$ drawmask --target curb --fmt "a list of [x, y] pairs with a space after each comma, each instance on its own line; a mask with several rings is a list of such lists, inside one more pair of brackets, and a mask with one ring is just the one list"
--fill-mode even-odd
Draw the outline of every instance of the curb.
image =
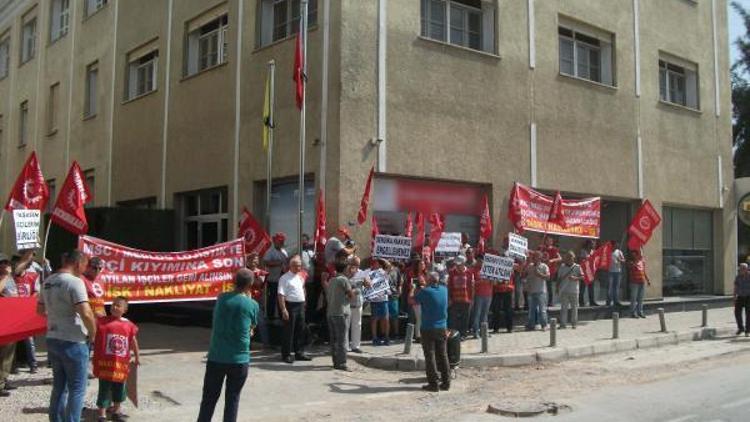
[[[460, 366], [468, 368], [485, 367], [515, 367], [533, 365], [539, 363], [551, 363], [586, 357], [603, 355], [639, 349], [655, 348], [695, 341], [710, 340], [726, 336], [734, 335], [734, 328], [703, 328], [696, 330], [673, 331], [653, 336], [630, 339], [613, 340], [591, 344], [556, 348], [548, 348], [544, 350], [498, 355], [484, 354], [466, 355], [462, 357]], [[404, 356], [380, 356], [370, 357], [359, 355], [350, 355], [347, 357], [362, 365], [377, 369], [408, 372], [413, 371], [423, 370], [425, 366], [424, 359], [418, 355]]]

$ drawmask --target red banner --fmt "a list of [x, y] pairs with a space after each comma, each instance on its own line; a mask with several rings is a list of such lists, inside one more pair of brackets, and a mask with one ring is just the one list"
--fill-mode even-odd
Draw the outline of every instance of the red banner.
[[88, 187], [85, 183], [85, 179], [78, 163], [74, 160], [62, 188], [58, 196], [51, 218], [52, 222], [77, 235], [88, 233], [88, 225], [85, 213], [84, 205], [89, 202], [92, 198]]
[[483, 210], [481, 200], [484, 193], [481, 187], [477, 186], [409, 179], [397, 179], [395, 186], [395, 205], [397, 209], [421, 211], [426, 214], [437, 212], [444, 215], [450, 214], [481, 215]]
[[233, 289], [233, 282], [236, 272], [245, 266], [244, 242], [241, 238], [200, 249], [182, 252], [150, 252], [131, 248], [88, 236], [80, 236], [78, 248], [88, 257], [98, 256], [105, 261], [104, 269], [96, 281], [104, 294], [104, 300], [109, 304], [115, 296], [124, 296], [132, 303], [185, 301], [215, 299], [218, 294]]
[[645, 200], [632, 221], [628, 229], [629, 238], [628, 243], [628, 248], [632, 250], [638, 250], [649, 241], [654, 229], [661, 223], [661, 218], [650, 202]]
[[592, 238], [598, 238], [600, 230], [600, 218], [601, 198], [595, 197], [578, 200], [562, 199], [562, 213], [567, 227], [563, 228], [558, 224], [548, 221], [554, 201], [553, 197], [545, 195], [519, 183], [515, 183], [510, 195], [508, 216], [515, 228], [520, 232], [527, 230], [557, 235]]
[[610, 242], [606, 242], [590, 254], [581, 264], [581, 266], [583, 271], [584, 281], [588, 286], [594, 281], [595, 277], [596, 271], [600, 269], [608, 269], [611, 255], [612, 253], [612, 245]]
[[37, 297], [0, 297], [0, 326], [0, 345], [10, 344], [41, 333], [45, 333], [47, 326], [47, 321], [45, 317], [37, 314], [36, 309]]
[[370, 171], [367, 179], [360, 206], [357, 219], [359, 226], [365, 223], [368, 210], [373, 179], [374, 173], [374, 165]]
[[241, 215], [239, 224], [238, 235], [245, 239], [245, 249], [246, 253], [257, 253], [261, 259], [272, 243], [268, 234], [250, 212], [244, 207]]

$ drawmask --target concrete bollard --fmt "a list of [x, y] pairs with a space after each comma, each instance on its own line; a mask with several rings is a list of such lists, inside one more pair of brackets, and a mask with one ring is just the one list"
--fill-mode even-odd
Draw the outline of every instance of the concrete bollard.
[[665, 312], [663, 308], [658, 308], [657, 311], [659, 315], [660, 324], [661, 330], [661, 332], [667, 332], [666, 322], [665, 317]]
[[556, 347], [556, 339], [557, 323], [557, 319], [555, 318], [551, 318], [550, 321], [550, 347]]
[[707, 327], [708, 325], [708, 306], [707, 304], [703, 304], [702, 307], [702, 322], [701, 327]]
[[619, 337], [619, 313], [617, 312], [613, 312], [612, 315], [612, 327], [613, 331], [612, 338], [614, 339], [618, 339]]
[[488, 336], [489, 338], [488, 323], [484, 321], [481, 325], [481, 353], [487, 353], [488, 351]]
[[414, 324], [410, 323], [407, 323], [406, 327], [406, 331], [404, 343], [404, 349], [403, 353], [406, 354], [410, 354], [411, 352], [412, 341], [414, 333]]

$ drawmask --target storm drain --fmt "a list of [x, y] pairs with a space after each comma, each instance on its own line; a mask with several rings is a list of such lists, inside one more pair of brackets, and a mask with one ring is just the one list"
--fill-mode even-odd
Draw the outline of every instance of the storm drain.
[[533, 417], [545, 415], [550, 415], [554, 416], [571, 411], [571, 407], [566, 405], [552, 402], [509, 402], [501, 402], [488, 405], [487, 412], [507, 417], [514, 417], [518, 418], [525, 417]]

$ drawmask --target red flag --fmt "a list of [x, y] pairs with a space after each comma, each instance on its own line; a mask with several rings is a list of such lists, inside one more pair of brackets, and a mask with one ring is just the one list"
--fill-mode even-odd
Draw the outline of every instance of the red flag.
[[254, 217], [247, 209], [248, 208], [244, 207], [242, 213], [239, 223], [238, 235], [244, 238], [245, 242], [245, 254], [256, 253], [261, 257], [263, 256], [272, 243], [269, 235]]
[[436, 248], [441, 236], [444, 229], [445, 221], [444, 217], [438, 213], [431, 213], [429, 221], [431, 225], [430, 234], [430, 247], [433, 252]]
[[478, 246], [478, 250], [480, 253], [484, 253], [485, 245], [486, 240], [490, 239], [493, 231], [493, 227], [489, 207], [487, 194], [484, 194], [482, 201], [482, 207], [481, 205], [482, 213], [480, 219], [480, 229]]
[[567, 223], [564, 216], [563, 211], [563, 200], [559, 191], [556, 194], [550, 209], [549, 217], [548, 218], [548, 222], [556, 224], [563, 228], [567, 228]]
[[324, 199], [322, 190], [319, 190], [318, 194], [317, 213], [317, 217], [316, 228], [314, 236], [314, 243], [316, 252], [324, 250], [327, 238], [326, 233], [326, 213]]
[[411, 238], [413, 234], [413, 226], [414, 226], [411, 212], [407, 212], [407, 219], [406, 223], [404, 236], [407, 237]]
[[379, 230], [375, 216], [373, 215], [371, 218], [371, 251], [374, 251], [375, 237], [379, 234]]
[[588, 286], [594, 281], [595, 277], [596, 271], [603, 268], [608, 268], [611, 254], [612, 252], [612, 245], [610, 242], [606, 242], [595, 250], [580, 264], [583, 271], [584, 281]]
[[4, 209], [10, 212], [15, 209], [29, 209], [44, 210], [49, 199], [49, 191], [40, 168], [35, 152], [32, 152], [22, 169], [10, 193], [10, 194]]
[[61, 190], [57, 198], [51, 217], [52, 222], [62, 227], [66, 230], [77, 235], [87, 234], [88, 226], [84, 205], [91, 201], [91, 195], [88, 187], [85, 182], [85, 178], [78, 163], [73, 161]]
[[0, 345], [10, 344], [38, 334], [45, 333], [47, 326], [46, 317], [36, 314], [37, 297], [0, 297], [0, 321], [4, 321], [0, 326]]
[[518, 183], [514, 183], [510, 196], [508, 206], [508, 218], [515, 229], [517, 233], [522, 234], [524, 230], [524, 225], [522, 219], [521, 210], [521, 206], [518, 191]]
[[628, 229], [629, 238], [628, 243], [628, 248], [632, 250], [641, 250], [639, 249], [649, 241], [654, 229], [661, 223], [661, 218], [657, 212], [648, 200], [645, 200], [644, 202], [637, 212]]
[[293, 80], [295, 81], [295, 96], [297, 108], [301, 110], [304, 99], [304, 87], [306, 76], [304, 72], [304, 57], [302, 37], [302, 32], [298, 31], [296, 38], [296, 42], [294, 62]]
[[424, 213], [417, 211], [415, 217], [415, 223], [417, 231], [416, 237], [413, 248], [420, 252], [424, 245], [425, 239], [425, 228]]
[[602, 257], [598, 269], [608, 270], [610, 266], [611, 262], [612, 255], [613, 249], [613, 243], [610, 240], [599, 247], [602, 248]]
[[362, 197], [357, 219], [359, 225], [362, 225], [366, 220], [369, 202], [373, 176], [374, 174], [374, 166], [372, 166], [367, 179], [364, 192]]

